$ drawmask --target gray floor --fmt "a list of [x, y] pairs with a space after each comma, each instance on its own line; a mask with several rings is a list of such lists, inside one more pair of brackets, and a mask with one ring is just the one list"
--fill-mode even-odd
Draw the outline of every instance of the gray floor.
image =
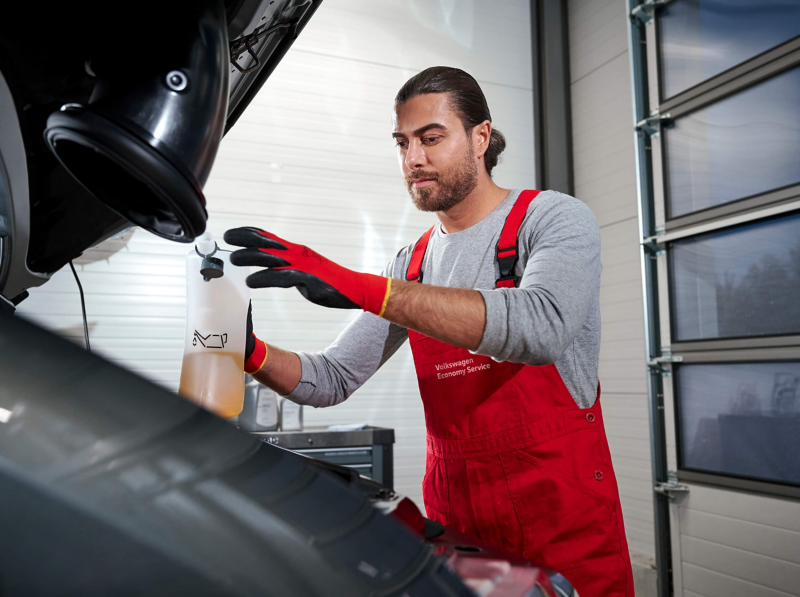
[[656, 587], [657, 574], [654, 560], [648, 557], [639, 555], [632, 555], [631, 559], [636, 597], [656, 597], [657, 593], [657, 585]]

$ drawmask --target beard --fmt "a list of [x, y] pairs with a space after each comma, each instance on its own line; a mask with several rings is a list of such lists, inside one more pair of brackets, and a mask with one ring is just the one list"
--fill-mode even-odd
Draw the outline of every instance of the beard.
[[[415, 206], [421, 211], [432, 212], [447, 211], [461, 202], [476, 188], [478, 181], [478, 171], [471, 145], [459, 164], [447, 174], [439, 174], [423, 171], [415, 171], [406, 175], [405, 182], [409, 193]], [[422, 188], [414, 188], [413, 182], [420, 179], [432, 179], [436, 183]]]

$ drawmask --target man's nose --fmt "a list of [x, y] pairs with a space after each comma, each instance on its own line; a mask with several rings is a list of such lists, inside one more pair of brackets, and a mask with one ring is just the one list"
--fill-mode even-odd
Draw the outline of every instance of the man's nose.
[[426, 162], [425, 153], [421, 143], [417, 140], [411, 140], [405, 157], [405, 162], [408, 169], [415, 170], [424, 167]]

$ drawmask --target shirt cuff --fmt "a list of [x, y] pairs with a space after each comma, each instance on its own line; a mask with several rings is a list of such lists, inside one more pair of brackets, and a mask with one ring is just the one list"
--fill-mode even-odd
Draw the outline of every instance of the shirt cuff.
[[475, 353], [500, 360], [500, 356], [508, 337], [508, 309], [505, 293], [501, 290], [479, 290], [484, 300], [486, 311], [486, 321], [482, 339]]

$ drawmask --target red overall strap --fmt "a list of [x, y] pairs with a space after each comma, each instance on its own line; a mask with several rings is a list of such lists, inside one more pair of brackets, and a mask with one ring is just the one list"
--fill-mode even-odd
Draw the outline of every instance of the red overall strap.
[[434, 225], [418, 240], [414, 248], [408, 268], [406, 276], [407, 281], [422, 283], [422, 272], [421, 270], [424, 257], [430, 237], [435, 227]]
[[[526, 190], [521, 193], [512, 207], [506, 219], [498, 241], [496, 255], [500, 270], [500, 276], [496, 282], [496, 287], [514, 288], [519, 280], [513, 275], [518, 255], [518, 233], [527, 212], [528, 206], [541, 191], [535, 190]], [[422, 283], [422, 266], [425, 254], [434, 226], [425, 233], [415, 244], [409, 264], [406, 276], [407, 281]]]
[[496, 251], [496, 256], [501, 276], [496, 281], [496, 288], [514, 288], [520, 280], [514, 275], [514, 271], [518, 256], [518, 233], [527, 212], [528, 206], [541, 191], [535, 190], [524, 190], [519, 196], [507, 217], [498, 241]]

